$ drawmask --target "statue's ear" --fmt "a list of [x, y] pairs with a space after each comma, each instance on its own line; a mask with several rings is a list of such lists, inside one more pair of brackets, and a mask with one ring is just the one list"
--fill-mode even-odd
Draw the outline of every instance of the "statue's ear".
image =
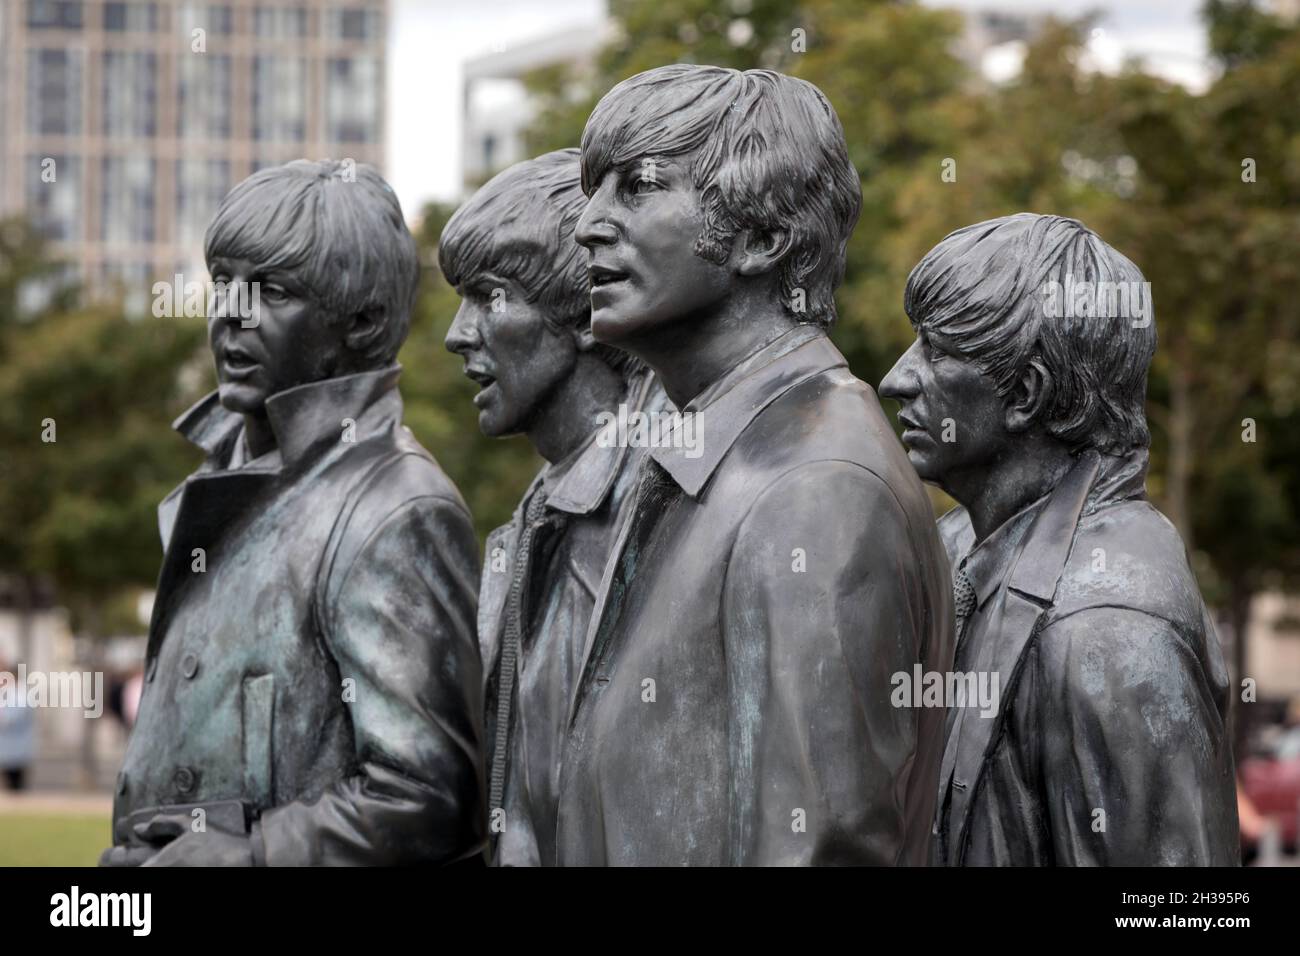
[[378, 336], [382, 334], [384, 326], [384, 313], [382, 307], [373, 307], [354, 314], [349, 318], [344, 335], [344, 343], [349, 351], [359, 353], [366, 351]]
[[1009, 432], [1017, 433], [1025, 431], [1044, 414], [1051, 401], [1053, 392], [1053, 380], [1050, 372], [1039, 358], [1029, 360], [1016, 386], [1007, 399], [1005, 409], [1005, 425]]
[[742, 230], [737, 234], [733, 248], [734, 266], [737, 272], [742, 275], [760, 275], [771, 271], [776, 268], [789, 252], [791, 247], [791, 237], [788, 231], [780, 229], [769, 230]]

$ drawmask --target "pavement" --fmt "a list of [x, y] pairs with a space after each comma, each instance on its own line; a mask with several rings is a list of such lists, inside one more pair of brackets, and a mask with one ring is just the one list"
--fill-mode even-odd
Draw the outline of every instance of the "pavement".
[[18, 793], [0, 792], [0, 815], [18, 814], [68, 816], [101, 815], [106, 819], [112, 814], [112, 796], [108, 793], [84, 793], [49, 791], [25, 791]]

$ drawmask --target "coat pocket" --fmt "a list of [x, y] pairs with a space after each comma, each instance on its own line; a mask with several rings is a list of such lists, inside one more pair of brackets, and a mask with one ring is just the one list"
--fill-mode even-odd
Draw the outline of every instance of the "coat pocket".
[[248, 675], [243, 678], [241, 691], [242, 717], [242, 749], [245, 799], [260, 809], [273, 805], [273, 750], [272, 743], [275, 690], [273, 674]]

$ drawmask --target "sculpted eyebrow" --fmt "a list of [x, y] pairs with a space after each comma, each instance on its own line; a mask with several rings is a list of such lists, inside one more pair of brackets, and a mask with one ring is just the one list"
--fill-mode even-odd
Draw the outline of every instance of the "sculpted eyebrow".
[[673, 160], [667, 157], [656, 155], [647, 155], [628, 160], [616, 168], [621, 176], [640, 174], [647, 161], [651, 161], [658, 172], [671, 167], [675, 168], [679, 165]]

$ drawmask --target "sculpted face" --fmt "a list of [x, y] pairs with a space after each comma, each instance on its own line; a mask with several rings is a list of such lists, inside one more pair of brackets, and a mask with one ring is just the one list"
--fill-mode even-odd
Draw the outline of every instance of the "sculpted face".
[[573, 335], [548, 325], [539, 304], [526, 302], [524, 290], [513, 280], [486, 272], [466, 278], [457, 290], [463, 300], [445, 340], [446, 348], [464, 358], [466, 375], [482, 386], [475, 398], [481, 432], [490, 437], [500, 437], [524, 432], [557, 388], [572, 372], [579, 352]]
[[597, 184], [575, 232], [576, 240], [588, 249], [591, 281], [592, 331], [597, 341], [634, 350], [637, 340], [657, 340], [676, 324], [711, 311], [730, 293], [735, 276], [732, 271], [701, 258], [692, 251], [703, 227], [700, 195], [689, 173], [693, 154], [668, 158], [649, 156], [606, 172]]
[[[268, 398], [286, 389], [332, 377], [345, 350], [343, 330], [328, 322], [326, 314], [292, 273], [265, 272], [255, 263], [243, 259], [218, 257], [208, 264], [213, 283], [225, 284], [224, 294], [216, 296], [210, 306], [208, 318], [209, 341], [216, 364], [220, 403], [229, 410], [243, 414], [260, 415]], [[257, 296], [251, 295], [250, 284], [257, 282]]]
[[998, 395], [991, 377], [979, 371], [970, 360], [958, 354], [944, 336], [921, 329], [915, 341], [881, 382], [879, 395], [900, 402], [898, 417], [904, 428], [902, 439], [912, 464], [921, 478], [949, 491], [964, 475], [982, 472], [998, 460], [1012, 437], [1006, 428], [1006, 401]]

